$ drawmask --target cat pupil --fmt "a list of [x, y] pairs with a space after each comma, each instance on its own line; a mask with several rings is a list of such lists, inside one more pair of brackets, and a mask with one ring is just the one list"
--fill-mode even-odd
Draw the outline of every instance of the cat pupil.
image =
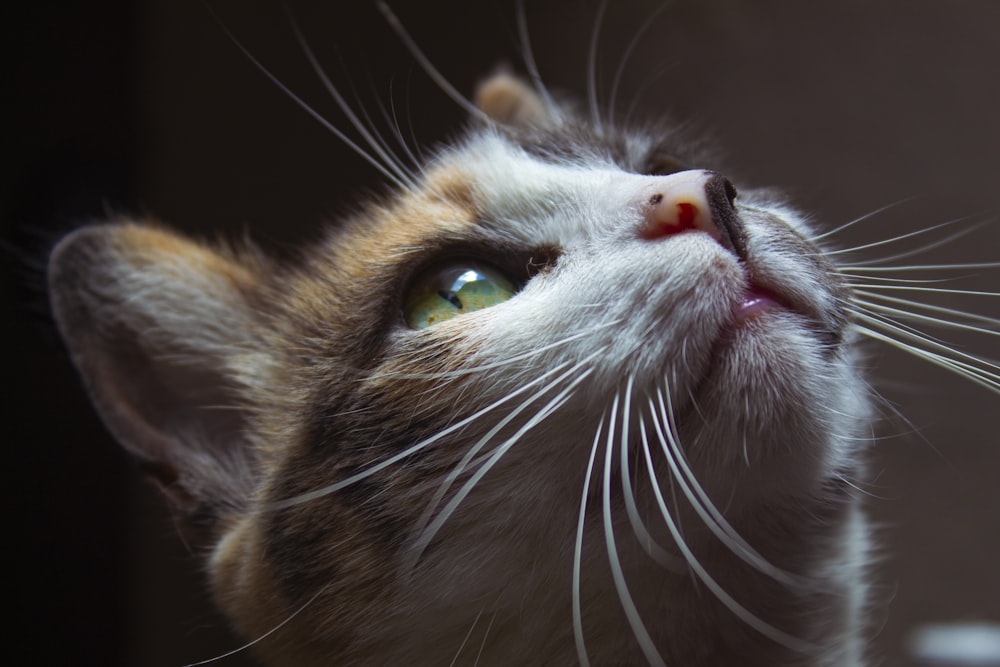
[[450, 303], [458, 309], [464, 308], [462, 302], [459, 298], [455, 292], [451, 291], [443, 290], [439, 290], [438, 293], [439, 296]]

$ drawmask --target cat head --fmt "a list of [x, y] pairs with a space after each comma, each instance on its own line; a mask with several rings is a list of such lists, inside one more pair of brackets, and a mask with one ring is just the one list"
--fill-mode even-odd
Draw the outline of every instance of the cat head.
[[[51, 255], [50, 286], [56, 319], [106, 426], [162, 489], [205, 555], [213, 593], [239, 630], [275, 663], [303, 665], [335, 656], [347, 662], [400, 663], [417, 650], [431, 665], [451, 659], [477, 614], [492, 613], [495, 621], [486, 655], [511, 665], [538, 654], [555, 663], [576, 658], [583, 643], [597, 661], [654, 651], [681, 656], [655, 628], [643, 640], [644, 625], [673, 614], [662, 592], [688, 585], [699, 563], [720, 562], [731, 580], [752, 577], [762, 592], [803, 577], [834, 547], [824, 532], [845, 507], [836, 480], [855, 467], [867, 400], [855, 370], [846, 304], [848, 289], [817, 244], [806, 221], [782, 202], [744, 189], [709, 169], [672, 130], [603, 128], [503, 73], [482, 83], [469, 132], [417, 169], [391, 169], [397, 188], [336, 225], [296, 262], [279, 263], [248, 247], [235, 249], [195, 242], [154, 224], [123, 221], [84, 228], [64, 239]], [[773, 616], [745, 597], [740, 603], [769, 628], [796, 624], [793, 614]]]

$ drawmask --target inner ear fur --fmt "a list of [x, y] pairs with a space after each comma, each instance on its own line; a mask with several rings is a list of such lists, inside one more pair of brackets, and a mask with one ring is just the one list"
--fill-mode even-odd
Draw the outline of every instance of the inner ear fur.
[[249, 388], [260, 382], [271, 362], [254, 305], [261, 292], [255, 272], [231, 254], [220, 252], [164, 230], [135, 223], [85, 227], [64, 238], [51, 253], [48, 272], [49, 290], [55, 320], [97, 410], [111, 433], [138, 459], [143, 470], [160, 486], [176, 511], [202, 519], [238, 509], [246, 503], [255, 487], [256, 465], [249, 429], [254, 410]]

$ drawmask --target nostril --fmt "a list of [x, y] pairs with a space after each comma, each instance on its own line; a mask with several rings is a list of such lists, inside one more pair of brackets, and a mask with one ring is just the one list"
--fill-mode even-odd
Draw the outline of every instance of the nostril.
[[705, 186], [706, 196], [715, 213], [716, 212], [735, 209], [735, 200], [738, 195], [736, 188], [729, 180], [719, 174], [714, 174], [708, 181]]
[[724, 179], [724, 185], [725, 193], [731, 207], [735, 208], [735, 200], [738, 194], [736, 189], [733, 185], [728, 179]]
[[722, 233], [722, 243], [742, 258], [745, 254], [745, 232], [735, 205], [735, 200], [738, 195], [736, 188], [729, 180], [718, 174], [714, 174], [705, 185], [705, 193], [708, 204], [711, 210], [713, 220]]

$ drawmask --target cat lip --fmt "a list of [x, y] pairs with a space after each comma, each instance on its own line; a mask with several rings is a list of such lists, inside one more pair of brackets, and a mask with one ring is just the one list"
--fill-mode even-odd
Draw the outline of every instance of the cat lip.
[[737, 326], [767, 312], [784, 311], [798, 315], [808, 321], [815, 330], [831, 343], [831, 348], [836, 346], [840, 339], [840, 333], [827, 319], [817, 305], [801, 299], [790, 289], [781, 285], [758, 280], [750, 274], [742, 294], [733, 306], [733, 321]]
[[743, 294], [740, 301], [736, 306], [734, 314], [738, 320], [742, 320], [764, 310], [775, 308], [786, 308], [787, 306], [770, 290], [756, 286], [750, 286]]

